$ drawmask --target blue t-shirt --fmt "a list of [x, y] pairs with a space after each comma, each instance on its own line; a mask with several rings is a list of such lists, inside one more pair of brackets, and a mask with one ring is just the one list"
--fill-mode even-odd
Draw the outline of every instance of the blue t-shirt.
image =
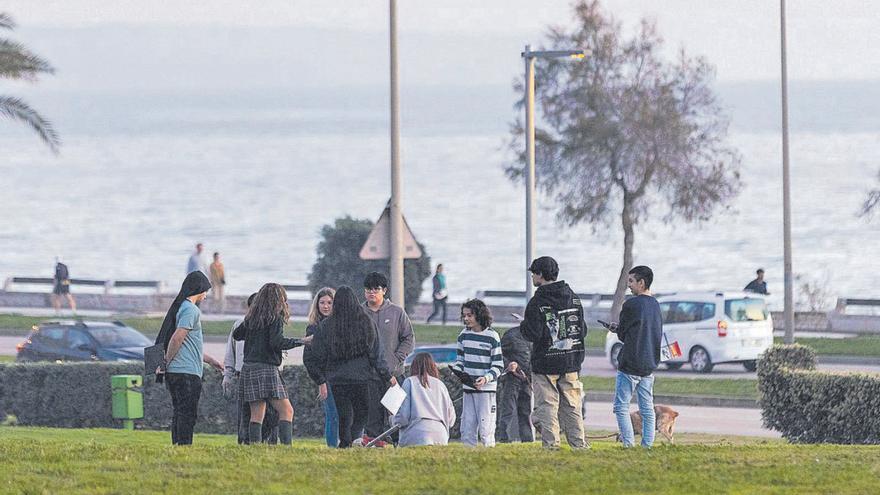
[[177, 354], [167, 366], [167, 371], [171, 373], [183, 373], [196, 375], [201, 377], [203, 373], [203, 338], [199, 308], [187, 299], [181, 305], [176, 317], [176, 328], [185, 328], [189, 330]]

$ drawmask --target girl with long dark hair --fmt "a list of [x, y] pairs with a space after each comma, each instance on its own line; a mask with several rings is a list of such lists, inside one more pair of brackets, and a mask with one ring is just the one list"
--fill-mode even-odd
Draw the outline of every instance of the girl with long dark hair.
[[378, 330], [361, 305], [350, 287], [342, 286], [336, 292], [331, 316], [322, 321], [311, 345], [311, 352], [304, 356], [304, 361], [310, 376], [319, 387], [319, 398], [326, 399], [328, 395], [328, 383], [332, 391], [339, 418], [340, 448], [348, 448], [366, 424], [369, 406], [369, 383], [376, 375], [394, 385], [396, 381], [390, 374], [384, 361], [379, 356]]
[[281, 285], [274, 283], [267, 283], [259, 291], [242, 324], [237, 327], [233, 333], [234, 340], [244, 340], [244, 362], [241, 373], [239, 391], [243, 400], [249, 404], [251, 416], [248, 431], [250, 444], [260, 444], [262, 434], [262, 422], [266, 412], [266, 402], [269, 402], [279, 415], [279, 439], [283, 445], [291, 445], [293, 410], [279, 370], [282, 360], [282, 351], [302, 345], [308, 342], [302, 339], [283, 338], [283, 326], [289, 322], [290, 314], [286, 293]]
[[[331, 315], [333, 307], [333, 303], [336, 291], [332, 288], [326, 287], [319, 290], [316, 294], [310, 306], [308, 317], [308, 325], [306, 331], [306, 336], [312, 336], [319, 330], [319, 326], [321, 322]], [[329, 386], [325, 385], [326, 389], [326, 398], [322, 399], [325, 416], [325, 439], [328, 446], [332, 448], [338, 447], [339, 442], [338, 415], [332, 391]], [[307, 355], [311, 353], [311, 346], [307, 346], [304, 351], [304, 361]]]

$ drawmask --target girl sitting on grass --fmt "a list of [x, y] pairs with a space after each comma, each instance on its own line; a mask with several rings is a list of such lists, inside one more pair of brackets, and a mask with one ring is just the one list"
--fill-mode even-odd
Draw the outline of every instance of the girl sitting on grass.
[[429, 445], [447, 445], [449, 437], [449, 431], [456, 419], [455, 409], [446, 386], [439, 378], [439, 370], [431, 355], [427, 353], [417, 353], [411, 365], [411, 376], [405, 380], [402, 386], [407, 395], [393, 420], [394, 424], [401, 426], [398, 446]]

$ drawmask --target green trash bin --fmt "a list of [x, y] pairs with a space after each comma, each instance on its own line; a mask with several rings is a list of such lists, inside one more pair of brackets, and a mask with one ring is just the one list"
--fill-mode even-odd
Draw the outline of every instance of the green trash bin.
[[123, 419], [123, 429], [134, 430], [134, 419], [143, 419], [143, 377], [140, 375], [115, 375], [111, 377], [112, 401], [112, 416], [116, 419]]

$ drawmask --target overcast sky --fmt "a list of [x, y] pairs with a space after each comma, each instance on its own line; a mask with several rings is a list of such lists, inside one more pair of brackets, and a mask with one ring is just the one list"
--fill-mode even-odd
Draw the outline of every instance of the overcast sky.
[[[221, 79], [226, 63], [252, 69], [286, 57], [290, 65], [305, 64], [303, 84], [322, 85], [343, 79], [343, 74], [360, 73], [359, 82], [377, 83], [386, 77], [383, 66], [373, 76], [369, 69], [387, 60], [387, 0], [259, 0], [241, 1], [219, 0], [5, 0], [0, 8], [12, 14], [21, 26], [14, 36], [58, 65], [59, 74], [48, 88], [98, 85], [149, 66], [151, 73], [169, 72], [174, 87], [190, 83], [197, 86]], [[507, 84], [520, 70], [519, 52], [527, 41], [538, 45], [548, 24], [571, 24], [571, 2], [564, 0], [404, 0], [399, 2], [403, 83], [451, 83], [464, 76], [469, 84]], [[655, 19], [671, 50], [683, 45], [690, 53], [706, 55], [718, 69], [718, 81], [774, 80], [779, 77], [779, 2], [771, 0], [607, 0], [602, 6], [629, 27], [645, 16]], [[880, 80], [880, 41], [880, 2], [852, 0], [805, 0], [788, 2], [789, 73], [792, 80]], [[264, 74], [266, 81], [290, 76], [292, 70]], [[239, 50], [239, 40], [219, 40], [226, 31], [245, 39]], [[346, 49], [353, 60], [341, 60], [334, 48]], [[259, 85], [252, 74], [238, 83]], [[130, 79], [135, 86], [150, 74]], [[104, 66], [114, 67], [117, 74], [101, 71]], [[230, 53], [226, 61], [216, 55]]]

